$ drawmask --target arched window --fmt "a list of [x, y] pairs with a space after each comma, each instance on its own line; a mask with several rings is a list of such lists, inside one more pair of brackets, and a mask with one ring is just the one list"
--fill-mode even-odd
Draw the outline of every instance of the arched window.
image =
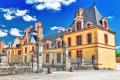
[[107, 30], [107, 21], [104, 21], [104, 26]]
[[46, 44], [46, 49], [49, 49], [49, 43]]
[[92, 34], [90, 32], [88, 35], [87, 33], [87, 38], [88, 44], [91, 44], [92, 42]]
[[82, 28], [82, 22], [80, 21], [81, 22], [77, 22], [77, 30], [81, 30]]
[[77, 58], [79, 58], [83, 57], [82, 52], [82, 50], [77, 50]]

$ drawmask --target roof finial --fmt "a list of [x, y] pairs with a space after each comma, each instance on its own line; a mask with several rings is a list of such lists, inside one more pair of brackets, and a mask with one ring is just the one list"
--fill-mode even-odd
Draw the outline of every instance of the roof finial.
[[93, 6], [95, 6], [95, 2], [94, 1]]

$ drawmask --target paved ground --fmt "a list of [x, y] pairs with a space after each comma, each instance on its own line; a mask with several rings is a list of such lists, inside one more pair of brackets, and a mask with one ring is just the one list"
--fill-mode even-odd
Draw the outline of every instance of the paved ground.
[[51, 74], [40, 73], [36, 74], [35, 73], [27, 74], [12, 75], [6, 76], [0, 76], [0, 80], [120, 80], [120, 71], [106, 70], [84, 70], [80, 71], [68, 72], [62, 72], [64, 71], [58, 72], [54, 72]]

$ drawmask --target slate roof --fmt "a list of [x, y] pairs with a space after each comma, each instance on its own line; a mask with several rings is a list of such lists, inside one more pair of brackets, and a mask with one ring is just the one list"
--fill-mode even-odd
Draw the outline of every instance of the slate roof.
[[[92, 7], [85, 9], [84, 10], [82, 14], [83, 18], [84, 17], [83, 21], [83, 25], [84, 29], [87, 22], [91, 22], [93, 25], [94, 26], [98, 25], [99, 26], [103, 27], [102, 24], [102, 17], [103, 17], [95, 6], [92, 6]], [[74, 22], [70, 25], [70, 29], [71, 27], [74, 32], [75, 28], [75, 21], [73, 21]], [[108, 24], [108, 30], [111, 30], [112, 32], [112, 30]]]

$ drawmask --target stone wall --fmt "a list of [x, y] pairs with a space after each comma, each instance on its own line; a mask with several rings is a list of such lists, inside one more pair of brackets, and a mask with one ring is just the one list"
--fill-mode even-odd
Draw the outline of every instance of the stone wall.
[[32, 73], [32, 67], [30, 66], [31, 67], [25, 66], [19, 67], [11, 66], [13, 67], [5, 68], [0, 68], [0, 76], [6, 75], [10, 75], [21, 74], [28, 73]]

